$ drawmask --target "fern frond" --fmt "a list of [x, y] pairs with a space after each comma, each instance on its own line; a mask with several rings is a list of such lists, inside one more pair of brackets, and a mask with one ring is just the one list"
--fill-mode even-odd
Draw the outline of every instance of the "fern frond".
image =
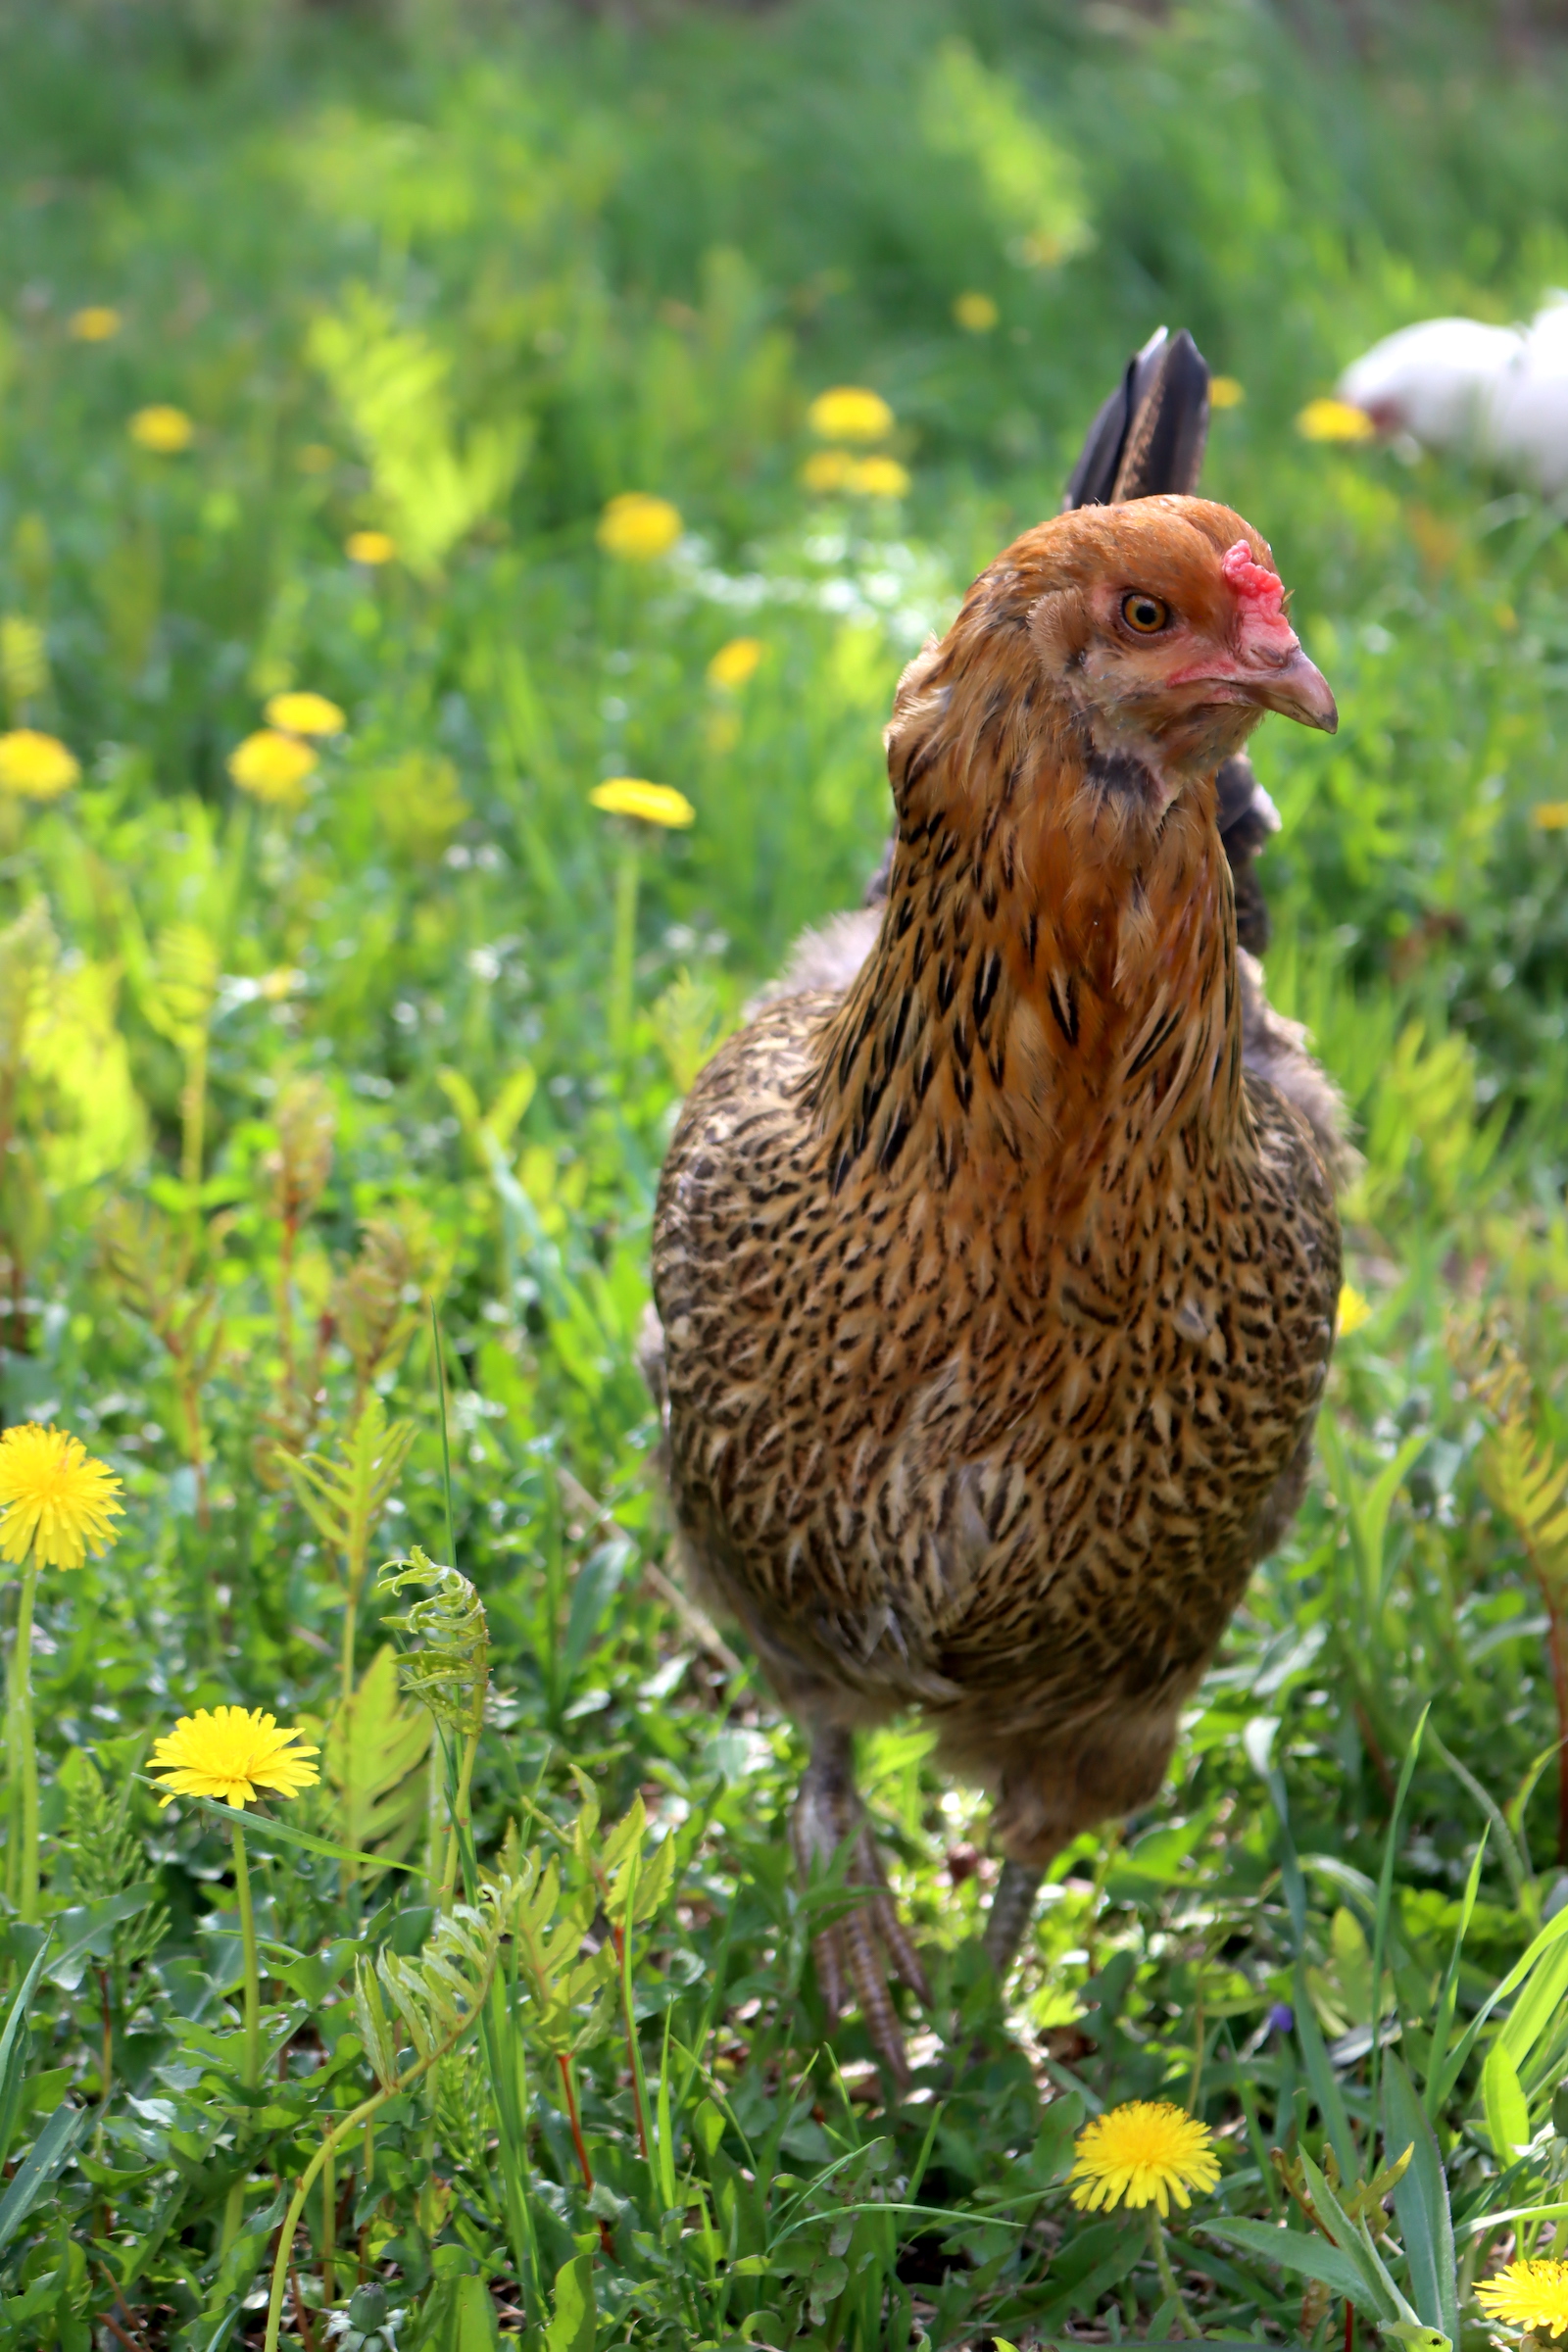
[[1482, 1408], [1489, 1424], [1480, 1456], [1481, 1479], [1490, 1499], [1512, 1525], [1537, 1573], [1554, 1582], [1568, 1576], [1568, 1458], [1561, 1458], [1549, 1434], [1542, 1428], [1539, 1403], [1531, 1371], [1513, 1341], [1494, 1328], [1464, 1329], [1456, 1325], [1449, 1335], [1449, 1349], [1464, 1370], [1470, 1392]]
[[354, 1365], [357, 1384], [362, 1395], [382, 1372], [395, 1366], [417, 1324], [424, 1299], [431, 1287], [435, 1254], [427, 1218], [412, 1203], [395, 1214], [369, 1219], [364, 1227], [357, 1256], [336, 1287], [332, 1307], [338, 1332]]
[[406, 2078], [398, 2069], [399, 2019], [415, 2055], [411, 2070], [420, 2072], [455, 2047], [477, 2021], [493, 1976], [501, 1944], [526, 1892], [523, 1883], [508, 1879], [483, 1887], [478, 1906], [462, 1905], [442, 1914], [418, 1954], [404, 1958], [383, 1947], [372, 1966], [362, 1957], [356, 1960], [354, 2005], [364, 2046], [381, 2089], [392, 2090]]
[[297, 1228], [315, 1211], [331, 1174], [336, 1131], [336, 1110], [325, 1083], [317, 1075], [291, 1081], [278, 1095], [273, 1111], [279, 1142], [266, 1162], [272, 1191], [272, 1210], [279, 1221]]
[[343, 1843], [359, 1852], [383, 1854], [389, 1864], [405, 1858], [421, 1828], [426, 1801], [423, 1767], [432, 1729], [429, 1715], [398, 1704], [397, 1659], [390, 1645], [384, 1645], [348, 1698], [337, 1708], [323, 1740], [323, 1777], [334, 1798], [335, 1829]]
[[463, 1735], [474, 1734], [482, 1722], [485, 1691], [488, 1685], [488, 1630], [483, 1606], [471, 1582], [453, 1567], [433, 1562], [416, 1546], [407, 1561], [390, 1561], [379, 1570], [377, 1594], [397, 1594], [410, 1585], [429, 1587], [428, 1596], [384, 1621], [417, 1646], [400, 1659], [400, 1677], [405, 1692], [429, 1708], [437, 1720]]
[[150, 967], [141, 985], [142, 1008], [150, 1024], [185, 1054], [206, 1035], [215, 1008], [220, 975], [220, 948], [211, 933], [196, 923], [167, 925], [157, 936]]
[[416, 1433], [411, 1421], [388, 1422], [382, 1399], [372, 1393], [346, 1436], [339, 1439], [335, 1456], [296, 1455], [279, 1446], [274, 1450], [300, 1505], [326, 1544], [342, 1554], [355, 1578], [363, 1570], [370, 1536], [398, 1483]]

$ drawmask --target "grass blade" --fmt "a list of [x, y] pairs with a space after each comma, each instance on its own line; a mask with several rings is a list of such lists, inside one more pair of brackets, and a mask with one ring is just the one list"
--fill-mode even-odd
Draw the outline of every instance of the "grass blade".
[[[1380, 1993], [1393, 1899], [1394, 1877], [1401, 1820], [1430, 1710], [1430, 1702], [1422, 1712], [1407, 1745], [1386, 1835], [1374, 1924], [1371, 2001], [1372, 2040], [1369, 2058], [1369, 2091], [1373, 2115], [1377, 2112], [1379, 2066], [1382, 2042]], [[1388, 2150], [1390, 2156], [1401, 2151]]]

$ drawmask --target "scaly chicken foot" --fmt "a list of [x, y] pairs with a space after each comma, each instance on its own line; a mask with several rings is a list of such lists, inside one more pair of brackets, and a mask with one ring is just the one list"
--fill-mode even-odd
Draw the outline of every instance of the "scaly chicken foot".
[[927, 2005], [932, 1998], [921, 1964], [889, 1891], [883, 1867], [854, 1783], [852, 1736], [837, 1727], [825, 1727], [813, 1733], [810, 1758], [791, 1820], [791, 1839], [803, 1885], [809, 1882], [813, 1868], [825, 1868], [848, 1843], [846, 1885], [862, 1890], [861, 1902], [812, 1939], [818, 1987], [831, 2020], [836, 2023], [846, 2005], [846, 1983], [853, 1984], [874, 2047], [901, 2088], [910, 2080], [902, 2030], [889, 1988], [887, 1965]]
[[1004, 1864], [991, 1903], [983, 1937], [983, 1948], [1001, 1985], [1004, 1984], [1033, 1918], [1036, 1899], [1045, 1870], [1007, 1859]]

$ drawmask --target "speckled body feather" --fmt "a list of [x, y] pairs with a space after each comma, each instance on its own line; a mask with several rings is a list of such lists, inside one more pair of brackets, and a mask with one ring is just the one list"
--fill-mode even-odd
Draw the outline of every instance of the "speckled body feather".
[[1170, 801], [1102, 752], [1072, 702], [1041, 687], [1039, 559], [1057, 523], [1026, 536], [978, 581], [952, 631], [905, 673], [887, 742], [899, 831], [876, 943], [848, 990], [782, 995], [712, 1059], [689, 1096], [663, 1173], [654, 1242], [671, 1494], [694, 1567], [746, 1628], [782, 1698], [809, 1721], [853, 1725], [920, 1704], [951, 1763], [995, 1787], [1003, 1850], [1037, 1863], [1084, 1826], [1146, 1800], [1159, 1786], [1177, 1720], [1246, 1584], [1298, 1502], [1329, 1354], [1340, 1276], [1338, 1231], [1321, 1140], [1279, 1087], [1246, 1067], [1232, 884], [1215, 824], [1214, 770], [1235, 740]]

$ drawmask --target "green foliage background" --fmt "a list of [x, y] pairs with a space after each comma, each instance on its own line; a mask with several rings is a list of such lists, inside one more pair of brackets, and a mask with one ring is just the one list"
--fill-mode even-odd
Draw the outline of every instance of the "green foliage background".
[[[1543, 1497], [1567, 1450], [1563, 1376], [1568, 832], [1537, 821], [1568, 798], [1562, 516], [1459, 463], [1306, 443], [1294, 418], [1376, 336], [1444, 311], [1508, 320], [1568, 277], [1568, 69], [1544, 34], [1521, 66], [1484, 13], [1194, 4], [1165, 18], [1021, 0], [814, 0], [759, 11], [323, 10], [80, 1], [0, 8], [0, 666], [6, 721], [60, 735], [85, 771], [58, 804], [0, 803], [5, 1419], [57, 1418], [125, 1478], [126, 1528], [107, 1560], [42, 1586], [34, 1684], [44, 1753], [46, 1955], [11, 2150], [37, 2178], [25, 2211], [0, 2203], [0, 2327], [17, 2345], [251, 2343], [288, 2189], [370, 2082], [350, 1961], [417, 1952], [432, 1918], [394, 1862], [443, 1862], [421, 1717], [396, 1698], [373, 1589], [351, 1640], [359, 1714], [341, 1711], [344, 1570], [276, 1446], [348, 1446], [368, 1392], [411, 1428], [359, 1549], [449, 1551], [430, 1298], [449, 1352], [454, 1544], [488, 1612], [491, 1684], [464, 1866], [545, 1867], [578, 1940], [611, 1881], [573, 1766], [613, 1820], [644, 1804], [655, 1910], [624, 1889], [632, 1961], [556, 1984], [507, 1960], [486, 2027], [377, 2117], [373, 2149], [339, 2159], [334, 2278], [308, 2204], [282, 2339], [319, 2345], [334, 2294], [357, 2342], [427, 2343], [962, 2345], [1101, 2319], [1113, 2333], [1175, 2332], [1141, 2224], [1076, 2216], [1060, 2185], [1086, 2107], [1169, 2092], [1223, 2132], [1228, 2235], [1189, 2232], [1177, 2259], [1202, 2327], [1328, 2339], [1343, 2322], [1245, 2230], [1285, 2216], [1270, 2146], [1365, 2176], [1421, 2139], [1382, 2255], [1423, 2321], [1451, 2332], [1488, 2249], [1550, 2252], [1552, 2223], [1486, 2220], [1562, 2197], [1560, 1987], [1530, 2034], [1511, 1993], [1462, 2041], [1560, 1893], [1552, 1659], [1568, 1545]], [[1185, 324], [1246, 398], [1215, 416], [1204, 484], [1266, 531], [1344, 716], [1332, 743], [1271, 724], [1255, 752], [1284, 822], [1262, 869], [1277, 927], [1268, 980], [1347, 1090], [1367, 1162], [1348, 1206], [1350, 1274], [1373, 1313], [1340, 1348], [1319, 1479], [1284, 1552], [1257, 1579], [1152, 1817], [1063, 1856], [1004, 2018], [970, 1941], [986, 1885], [983, 1803], [933, 1779], [917, 1725], [867, 1742], [863, 1777], [939, 1985], [910, 2106], [880, 2112], [858, 2022], [828, 2050], [812, 1977], [783, 1829], [800, 1751], [750, 1670], [671, 1588], [635, 1355], [653, 1184], [681, 1088], [801, 926], [858, 899], [887, 820], [879, 734], [900, 665], [1000, 545], [1045, 513], [1125, 355], [1158, 323]], [[155, 1810], [139, 1775], [154, 1732], [224, 1700], [331, 1728], [326, 1785], [285, 1819], [378, 1865], [255, 1840], [278, 2089], [259, 2110], [237, 2079], [238, 1938], [221, 1823]], [[896, 502], [808, 494], [808, 401], [836, 382], [882, 393], [910, 488]], [[247, 802], [224, 762], [286, 686], [332, 696], [349, 715], [297, 813]], [[630, 489], [674, 501], [684, 535], [657, 562], [616, 563], [595, 543], [604, 502]], [[677, 785], [697, 821], [635, 843], [587, 797], [611, 773]], [[126, 420], [162, 401], [195, 420], [183, 455], [138, 449]], [[707, 665], [737, 635], [764, 649], [746, 685], [714, 688]], [[561, 2056], [574, 2044], [592, 2198], [572, 2142]], [[399, 560], [372, 570], [343, 553], [356, 528], [390, 532]], [[1369, 2028], [1392, 1999], [1401, 2040], [1380, 2076]], [[107, 303], [121, 331], [82, 342], [73, 315]], [[1499, 1336], [1521, 1351], [1513, 1385], [1482, 1377]], [[12, 1996], [39, 1937], [9, 1924]], [[955, 323], [963, 292], [996, 304], [987, 333]]]

